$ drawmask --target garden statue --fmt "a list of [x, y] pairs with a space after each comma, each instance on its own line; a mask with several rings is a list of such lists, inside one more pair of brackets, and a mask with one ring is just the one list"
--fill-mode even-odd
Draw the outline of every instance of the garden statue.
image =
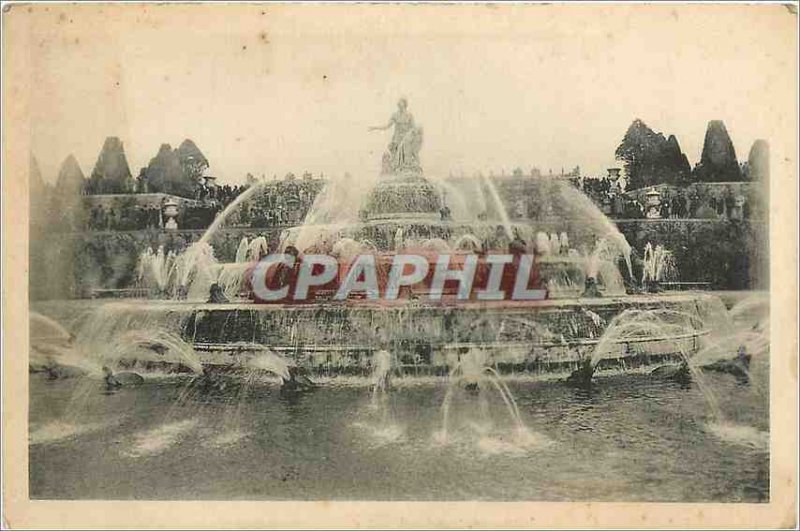
[[393, 134], [386, 152], [383, 156], [382, 163], [382, 174], [393, 174], [402, 171], [420, 172], [419, 152], [421, 148], [423, 136], [422, 128], [415, 126], [413, 116], [408, 110], [408, 104], [406, 98], [401, 98], [398, 102], [398, 109], [391, 117], [386, 125], [370, 127], [369, 131], [380, 130], [386, 130], [394, 126]]

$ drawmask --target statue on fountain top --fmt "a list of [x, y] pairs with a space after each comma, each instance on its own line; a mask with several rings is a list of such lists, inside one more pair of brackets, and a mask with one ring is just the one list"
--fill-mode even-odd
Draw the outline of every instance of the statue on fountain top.
[[398, 102], [398, 109], [391, 117], [386, 125], [370, 127], [369, 131], [380, 130], [386, 130], [394, 126], [393, 134], [387, 150], [383, 155], [382, 164], [382, 174], [394, 174], [402, 172], [408, 172], [421, 173], [421, 167], [419, 159], [419, 152], [421, 148], [423, 136], [422, 128], [415, 126], [413, 115], [408, 110], [408, 104], [406, 98], [401, 98]]

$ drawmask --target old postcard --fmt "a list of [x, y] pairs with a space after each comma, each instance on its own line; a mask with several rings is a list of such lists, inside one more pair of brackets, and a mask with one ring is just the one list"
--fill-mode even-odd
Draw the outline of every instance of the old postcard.
[[12, 3], [3, 4], [3, 520], [7, 527], [796, 527], [797, 523], [797, 4], [486, 4], [96, 4]]

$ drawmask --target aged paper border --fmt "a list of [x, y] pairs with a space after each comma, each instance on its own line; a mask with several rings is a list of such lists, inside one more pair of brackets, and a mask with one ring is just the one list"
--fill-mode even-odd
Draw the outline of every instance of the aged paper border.
[[[432, 503], [400, 502], [160, 502], [28, 501], [27, 424], [28, 390], [27, 352], [28, 348], [28, 301], [27, 286], [29, 109], [26, 89], [31, 72], [26, 56], [31, 46], [31, 6], [18, 4], [3, 10], [3, 187], [2, 191], [3, 435], [4, 525], [11, 528], [52, 527], [119, 528], [180, 527], [204, 528], [215, 527], [525, 527], [796, 527], [795, 491], [797, 487], [797, 118], [797, 59], [796, 16], [786, 6], [642, 5], [555, 5], [547, 8], [559, 12], [559, 23], [568, 24], [570, 10], [594, 10], [598, 25], [607, 17], [627, 16], [631, 24], [648, 9], [701, 10], [740, 9], [743, 31], [748, 31], [748, 16], [772, 16], [776, 33], [762, 36], [766, 51], [790, 58], [783, 77], [775, 80], [772, 93], [762, 95], [768, 111], [776, 117], [770, 138], [772, 207], [770, 212], [772, 333], [771, 362], [771, 463], [770, 502], [765, 504], [571, 503], [516, 502], [512, 503], [458, 502]], [[493, 14], [516, 16], [532, 6], [494, 5], [427, 6], [365, 5], [330, 6], [302, 6], [332, 17], [354, 17], [368, 10], [413, 10], [421, 31], [444, 10], [461, 10], [482, 17], [490, 8]], [[254, 6], [206, 5], [186, 6], [151, 6], [147, 9], [191, 10], [210, 18]], [[121, 10], [143, 9], [135, 4], [110, 6], [94, 5], [99, 17], [113, 16]], [[268, 5], [268, 9], [296, 9], [300, 6]], [[33, 6], [33, 14], [45, 6]], [[78, 8], [61, 4], [57, 8]]]

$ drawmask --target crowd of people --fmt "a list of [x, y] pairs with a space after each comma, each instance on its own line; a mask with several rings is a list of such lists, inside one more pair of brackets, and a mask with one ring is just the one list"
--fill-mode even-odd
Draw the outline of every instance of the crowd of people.
[[302, 179], [296, 179], [293, 174], [289, 174], [282, 180], [274, 180], [266, 184], [261, 191], [242, 203], [236, 211], [231, 212], [226, 224], [233, 227], [272, 227], [294, 225], [302, 222], [324, 184], [323, 180], [306, 173]]
[[[749, 219], [752, 215], [751, 198], [740, 194], [729, 188], [714, 191], [710, 189], [691, 185], [683, 188], [663, 187], [658, 190], [659, 196], [658, 217], [662, 219], [711, 219], [715, 218], [728, 219]], [[642, 193], [637, 198], [625, 193], [625, 179], [619, 179], [583, 177], [569, 179], [573, 186], [581, 190], [607, 215], [614, 219], [642, 219], [648, 217], [648, 206]]]
[[249, 184], [237, 185], [225, 185], [220, 185], [222, 186], [205, 185], [198, 187], [195, 195], [195, 199], [202, 202], [215, 202], [220, 204], [224, 208], [226, 207], [242, 193], [249, 188]]
[[107, 208], [100, 204], [90, 209], [87, 223], [89, 230], [106, 231], [133, 230], [144, 229], [157, 229], [163, 227], [163, 221], [161, 208], [155, 205], [144, 206], [138, 205], [128, 205], [115, 208], [111, 207]]

